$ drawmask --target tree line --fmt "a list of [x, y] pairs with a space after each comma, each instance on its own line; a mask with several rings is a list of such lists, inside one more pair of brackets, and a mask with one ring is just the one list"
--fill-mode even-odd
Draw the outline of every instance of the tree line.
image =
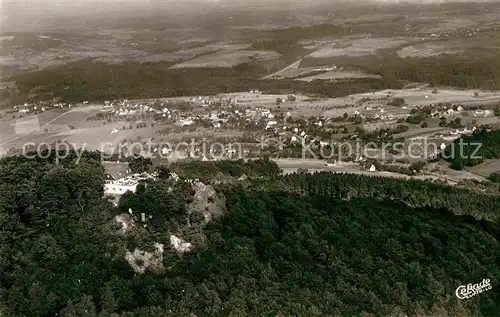
[[498, 58], [498, 52], [494, 49], [475, 50], [469, 49], [462, 53], [456, 54], [443, 54], [435, 56], [415, 58], [411, 57], [401, 58], [395, 52], [388, 53], [384, 52], [371, 56], [355, 57], [315, 58], [305, 57], [301, 63], [301, 67], [308, 67], [321, 66], [327, 64], [334, 64], [338, 66], [360, 68], [371, 74], [378, 74], [384, 78], [384, 82], [393, 88], [401, 88], [403, 83], [414, 82], [427, 83], [434, 86], [456, 87], [470, 89], [500, 90], [500, 62]]

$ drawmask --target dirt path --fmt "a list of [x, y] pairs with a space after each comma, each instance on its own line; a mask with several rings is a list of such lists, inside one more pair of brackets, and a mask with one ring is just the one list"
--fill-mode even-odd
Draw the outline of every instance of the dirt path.
[[300, 64], [302, 61], [302, 59], [301, 59], [297, 61], [276, 72], [266, 76], [262, 78], [264, 79], [268, 79], [276, 77], [282, 77], [281, 74], [283, 74], [287, 72], [288, 70], [293, 69], [299, 68]]

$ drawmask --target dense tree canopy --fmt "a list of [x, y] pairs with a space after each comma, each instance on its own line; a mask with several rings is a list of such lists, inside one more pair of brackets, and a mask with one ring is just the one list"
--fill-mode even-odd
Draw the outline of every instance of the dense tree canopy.
[[209, 182], [221, 176], [240, 177], [245, 176], [253, 178], [263, 176], [276, 176], [280, 174], [280, 169], [276, 163], [266, 158], [261, 159], [244, 161], [243, 159], [233, 161], [225, 160], [219, 161], [201, 162], [203, 161], [183, 162], [176, 162], [171, 164], [170, 169], [186, 179], [193, 179], [197, 178], [205, 182]]
[[[360, 68], [370, 73], [381, 75], [387, 84], [394, 86], [400, 81], [428, 83], [432, 86], [458, 87], [463, 88], [496, 90], [500, 89], [500, 60], [496, 49], [469, 49], [459, 54], [443, 54], [435, 56], [416, 58], [411, 57], [401, 58], [394, 52], [377, 54], [373, 56], [332, 58], [323, 59], [307, 57], [303, 59], [301, 66], [320, 66], [333, 63], [339, 66]], [[439, 94], [439, 90], [434, 93]]]
[[148, 172], [151, 167], [152, 167], [153, 163], [151, 159], [150, 158], [138, 157], [134, 157], [129, 160], [129, 167], [132, 173], [139, 173]]
[[486, 159], [496, 159], [500, 158], [500, 130], [494, 130], [490, 131], [483, 129], [473, 133], [472, 135], [460, 137], [447, 147], [441, 155], [442, 158], [450, 162], [452, 168], [457, 169], [463, 169], [463, 168], [477, 165], [481, 163]]
[[500, 183], [500, 171], [496, 172], [494, 172], [490, 174], [489, 174], [487, 178], [491, 181], [496, 183]]

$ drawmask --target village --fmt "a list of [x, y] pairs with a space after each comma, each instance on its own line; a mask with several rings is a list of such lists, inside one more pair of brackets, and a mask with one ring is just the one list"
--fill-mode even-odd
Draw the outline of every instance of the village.
[[[125, 163], [131, 156], [140, 155], [160, 161], [197, 160], [250, 159], [267, 156], [280, 162], [286, 172], [325, 170], [341, 172], [366, 172], [385, 173], [390, 176], [418, 176], [423, 168], [415, 169], [411, 165], [432, 162], [445, 147], [458, 137], [471, 134], [478, 129], [495, 127], [500, 123], [499, 114], [500, 94], [495, 92], [471, 91], [419, 87], [400, 90], [391, 90], [360, 94], [337, 98], [322, 98], [296, 94], [265, 94], [257, 90], [211, 96], [182, 97], [139, 100], [116, 100], [99, 103], [84, 102], [76, 104], [60, 103], [50, 104], [46, 102], [20, 105], [2, 112], [2, 147], [4, 154], [15, 153], [27, 138], [47, 143], [63, 141], [82, 147], [104, 151], [106, 161]], [[135, 186], [136, 180], [127, 179], [120, 186], [122, 192]], [[454, 182], [465, 177], [478, 179], [482, 176], [465, 172]], [[433, 167], [446, 175], [451, 172], [445, 166]], [[341, 147], [346, 145], [359, 148], [355, 151], [345, 152]]]
[[[476, 93], [468, 92], [471, 96], [463, 97], [462, 90], [450, 98], [435, 98], [440, 94], [450, 94], [450, 92], [438, 92], [434, 89], [420, 89], [412, 93], [422, 96], [420, 102], [414, 100], [419, 96], [411, 96], [412, 91], [384, 91], [371, 94], [360, 94], [342, 98], [313, 98], [302, 95], [267, 95], [255, 90], [249, 92], [196, 97], [108, 101], [98, 104], [85, 102], [73, 105], [65, 103], [48, 104], [44, 103], [19, 105], [2, 113], [3, 121], [9, 122], [11, 127], [17, 128], [37, 116], [36, 134], [43, 135], [59, 134], [62, 140], [70, 130], [100, 131], [104, 143], [108, 138], [104, 135], [109, 135], [123, 143], [153, 137], [162, 141], [161, 135], [177, 134], [177, 140], [188, 139], [198, 135], [214, 142], [223, 140], [228, 144], [238, 142], [247, 146], [245, 151], [246, 155], [258, 154], [254, 146], [260, 146], [263, 137], [272, 140], [280, 138], [279, 151], [299, 141], [324, 145], [335, 141], [363, 139], [363, 135], [380, 132], [409, 140], [428, 138], [440, 138], [442, 142], [449, 142], [463, 134], [471, 133], [479, 127], [499, 124], [498, 109], [500, 94], [484, 93], [483, 99]], [[9, 147], [8, 133], [2, 133], [2, 144], [4, 148]], [[276, 153], [273, 144], [266, 144], [273, 153], [285, 157], [287, 153]], [[48, 113], [57, 115], [57, 119], [47, 118], [48, 122], [43, 122]], [[236, 154], [230, 148], [222, 149], [227, 155]], [[151, 151], [166, 154], [163, 149], [152, 148]], [[138, 135], [134, 139], [129, 135]], [[459, 100], [453, 102], [453, 97]]]

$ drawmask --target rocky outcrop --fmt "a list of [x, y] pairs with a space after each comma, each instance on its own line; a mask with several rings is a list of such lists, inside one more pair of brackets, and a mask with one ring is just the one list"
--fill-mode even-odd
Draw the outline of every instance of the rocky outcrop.
[[195, 182], [191, 185], [194, 191], [193, 201], [188, 205], [188, 212], [190, 216], [194, 213], [200, 214], [203, 218], [204, 225], [213, 219], [222, 214], [222, 207], [221, 200], [218, 196], [214, 188], [210, 185], [206, 185], [201, 182]]
[[180, 253], [184, 253], [190, 251], [192, 248], [192, 244], [188, 242], [187, 242], [180, 238], [174, 235], [171, 235], [170, 238], [170, 242], [173, 248]]
[[133, 228], [135, 227], [135, 222], [133, 218], [128, 214], [121, 214], [116, 216], [115, 215], [115, 220], [121, 227], [120, 231], [123, 235], [124, 234], [128, 232]]
[[155, 243], [155, 252], [150, 252], [144, 251], [136, 248], [133, 252], [127, 251], [125, 255], [125, 259], [136, 273], [143, 274], [148, 269], [159, 269], [164, 267], [162, 263], [163, 259], [164, 248], [163, 244]]

